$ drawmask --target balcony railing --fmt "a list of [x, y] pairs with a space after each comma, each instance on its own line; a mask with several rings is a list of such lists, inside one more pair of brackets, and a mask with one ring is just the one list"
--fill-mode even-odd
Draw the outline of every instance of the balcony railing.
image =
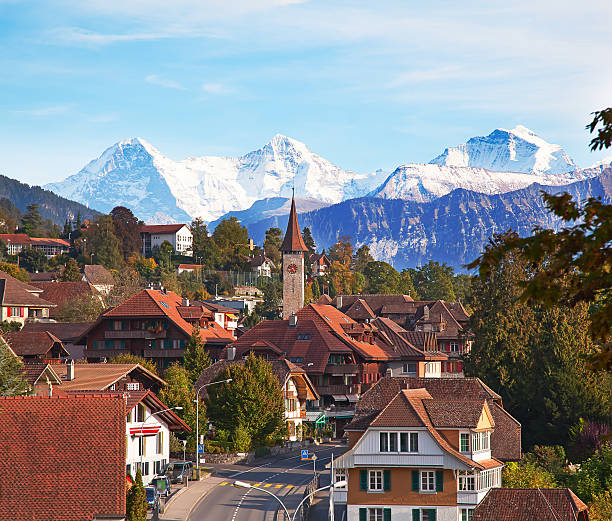
[[334, 385], [323, 386], [315, 385], [317, 392], [321, 395], [337, 395], [356, 394], [360, 394], [360, 384], [345, 385], [343, 384], [338, 384]]
[[357, 364], [329, 364], [325, 367], [324, 374], [341, 375], [357, 375], [359, 372]]
[[160, 332], [154, 332], [147, 330], [113, 330], [109, 331], [105, 331], [103, 336], [107, 339], [151, 339], [166, 338], [167, 334], [167, 330], [163, 330]]

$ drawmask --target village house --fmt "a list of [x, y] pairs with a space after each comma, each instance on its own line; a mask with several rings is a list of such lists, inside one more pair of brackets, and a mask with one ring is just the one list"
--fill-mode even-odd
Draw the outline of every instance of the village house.
[[323, 253], [321, 254], [311, 254], [310, 258], [312, 277], [324, 276], [328, 273], [331, 267], [331, 262], [327, 256]]
[[42, 332], [47, 331], [60, 340], [65, 348], [70, 354], [71, 360], [79, 360], [84, 358], [83, 353], [83, 345], [78, 345], [74, 343], [94, 322], [43, 322], [39, 321], [33, 322], [25, 322], [21, 332]]
[[151, 257], [156, 248], [158, 248], [166, 241], [171, 244], [176, 254], [188, 256], [192, 256], [193, 244], [193, 237], [189, 227], [185, 224], [171, 224], [167, 225], [144, 225], [140, 228], [142, 243], [142, 255], [146, 257]]
[[98, 362], [123, 353], [129, 353], [154, 361], [160, 369], [165, 369], [175, 362], [182, 361], [187, 343], [196, 326], [199, 328], [199, 335], [213, 359], [218, 359], [220, 351], [235, 339], [231, 331], [219, 324], [226, 321], [225, 313], [210, 311], [204, 304], [200, 305], [192, 304], [171, 291], [147, 289], [141, 291], [120, 305], [101, 314], [98, 320], [74, 343], [85, 344], [84, 357], [91, 362]]
[[[457, 302], [433, 301], [414, 301], [409, 295], [397, 295], [367, 294], [365, 295], [338, 295], [332, 300], [332, 304], [350, 317], [358, 321], [370, 320], [374, 317], [386, 318], [391, 320], [400, 326], [406, 331], [422, 333], [426, 333], [430, 338], [434, 338], [437, 345], [433, 350], [447, 354], [448, 359], [441, 366], [443, 376], [461, 376], [463, 371], [463, 365], [462, 356], [470, 351], [471, 341], [464, 331], [469, 319], [469, 315], [461, 303]], [[364, 306], [368, 309], [369, 315], [364, 318], [363, 313]]]
[[30, 387], [32, 396], [52, 396], [54, 387], [61, 385], [61, 381], [59, 376], [54, 370], [50, 363], [30, 361], [24, 363], [24, 376]]
[[50, 310], [56, 305], [40, 297], [43, 291], [32, 285], [22, 282], [8, 274], [0, 271], [0, 321], [18, 322], [23, 325], [27, 320], [48, 319]]
[[472, 521], [530, 521], [534, 520], [541, 521], [589, 521], [587, 505], [583, 502], [568, 488], [545, 489], [547, 488], [527, 489], [494, 488], [490, 490], [474, 511]]
[[275, 267], [274, 263], [268, 258], [264, 255], [257, 255], [249, 259], [251, 270], [254, 273], [259, 277], [271, 277], [272, 271]]
[[155, 475], [163, 471], [170, 458], [170, 433], [180, 431], [190, 431], [190, 429], [173, 410], [168, 410], [168, 406], [161, 402], [153, 392], [146, 390], [136, 390], [126, 392], [127, 413], [125, 417], [125, 432], [127, 449], [126, 453], [125, 468], [126, 475], [135, 476], [138, 470], [142, 470], [143, 484], [147, 485]]
[[41, 290], [40, 297], [56, 305], [49, 309], [49, 318], [54, 319], [59, 319], [62, 314], [64, 306], [68, 305], [76, 299], [88, 297], [95, 298], [102, 304], [102, 297], [99, 291], [92, 284], [83, 281], [73, 282], [62, 281], [52, 282], [41, 282], [31, 282], [31, 285]]
[[[348, 521], [391, 521], [395, 519], [418, 521], [470, 521], [475, 508], [491, 488], [500, 487], [503, 464], [491, 440], [497, 426], [486, 391], [478, 395], [447, 392], [441, 396], [439, 392], [430, 393], [427, 388], [405, 385], [388, 401], [379, 399], [380, 412], [361, 414], [344, 429], [349, 432], [349, 450], [334, 461], [335, 480], [348, 479], [346, 497]], [[447, 379], [418, 379], [439, 388], [455, 381]], [[368, 392], [380, 395], [373, 388]]]
[[179, 275], [185, 272], [190, 273], [195, 273], [201, 271], [203, 266], [199, 264], [179, 264], [177, 268], [177, 274]]
[[0, 234], [0, 239], [7, 247], [8, 255], [17, 255], [22, 251], [29, 248], [41, 251], [49, 258], [59, 255], [69, 253], [70, 245], [66, 240], [54, 238], [40, 238], [30, 237], [25, 234]]
[[102, 295], [108, 295], [113, 288], [115, 283], [113, 276], [103, 265], [92, 265], [86, 264], [83, 268], [83, 273], [82, 280], [91, 285]]
[[60, 365], [62, 361], [70, 357], [70, 353], [65, 348], [62, 341], [47, 331], [31, 332], [18, 331], [12, 332], [2, 333], [2, 337], [11, 348], [16, 355], [22, 357], [25, 363], [30, 361], [40, 363], [40, 362]]
[[[297, 441], [302, 431], [303, 422], [306, 417], [306, 402], [318, 400], [319, 397], [314, 386], [308, 377], [305, 370], [285, 359], [271, 361], [272, 372], [277, 378], [283, 393], [285, 409], [284, 418], [288, 429], [289, 441]], [[205, 385], [217, 380], [221, 372], [233, 364], [245, 364], [244, 359], [232, 359], [218, 361], [203, 371], [195, 385], [196, 391]], [[200, 400], [207, 396], [205, 387], [200, 394]], [[228, 348], [230, 356], [234, 356], [235, 352], [234, 348]]]
[[125, 518], [126, 506], [126, 400], [119, 394], [94, 394], [86, 396], [18, 397], [0, 397], [0, 422], [3, 426], [0, 442], [0, 452], [8, 457], [0, 459], [0, 489], [2, 493], [2, 512], [5, 519], [35, 519], [39, 521], [78, 521], [101, 519], [119, 521]]

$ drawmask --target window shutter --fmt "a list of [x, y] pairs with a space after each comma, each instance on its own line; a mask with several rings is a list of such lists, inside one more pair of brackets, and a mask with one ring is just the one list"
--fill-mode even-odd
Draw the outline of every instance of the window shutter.
[[436, 509], [430, 509], [429, 512], [428, 521], [436, 521]]
[[366, 521], [367, 519], [367, 509], [365, 508], [359, 508], [359, 521]]
[[442, 471], [436, 471], [436, 491], [441, 492], [443, 491], [443, 478], [444, 472]]
[[121, 322], [121, 330], [125, 330], [125, 322], [123, 319]]
[[361, 468], [360, 473], [360, 490], [364, 491], [367, 490], [367, 470]]
[[11, 313], [11, 309], [13, 309], [9, 306], [8, 308], [7, 306], [7, 317], [11, 317], [12, 316]]
[[[391, 470], [387, 469], [383, 471], [383, 487], [384, 491], [390, 491], [391, 489]], [[388, 521], [386, 519], [382, 521]]]
[[420, 514], [420, 509], [412, 509], [412, 521], [420, 521], [421, 517]]
[[419, 490], [419, 471], [417, 470], [413, 470], [412, 473], [412, 491], [414, 491], [418, 492]]
[[20, 316], [23, 317], [24, 317], [24, 312], [25, 308], [23, 307], [21, 307], [20, 310]]
[[383, 511], [383, 521], [391, 521], [391, 508], [384, 508]]

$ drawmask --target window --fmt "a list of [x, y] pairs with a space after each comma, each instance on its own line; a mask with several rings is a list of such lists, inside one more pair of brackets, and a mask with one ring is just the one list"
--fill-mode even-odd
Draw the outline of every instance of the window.
[[142, 465], [144, 465], [143, 475], [148, 475], [149, 473], [149, 462], [146, 462]]
[[460, 509], [461, 515], [461, 521], [472, 521], [474, 510], [475, 509], [469, 508], [462, 508]]
[[381, 508], [368, 508], [368, 521], [383, 521], [383, 509]]
[[146, 439], [143, 435], [138, 438], [138, 456], [145, 456], [146, 454]]
[[111, 391], [115, 391], [116, 389], [116, 384], [112, 384], [110, 387], [110, 389]]
[[21, 311], [19, 307], [10, 307], [10, 312], [9, 316], [16, 317], [22, 316], [21, 315]]
[[400, 435], [400, 452], [418, 452], [418, 433], [414, 432], [401, 432]]
[[394, 432], [380, 432], [380, 452], [398, 452], [397, 437], [398, 433]]
[[460, 433], [460, 451], [463, 452], [469, 452], [470, 449], [469, 444], [469, 433]]
[[131, 423], [132, 419], [132, 410], [128, 411], [126, 418], [126, 423]]
[[140, 404], [138, 404], [135, 410], [135, 416], [134, 421], [137, 422], [143, 422], [145, 419], [146, 408], [145, 407], [141, 402]]
[[458, 480], [458, 491], [475, 491], [475, 477], [472, 472], [464, 471], [459, 471]]
[[490, 439], [490, 434], [489, 430], [484, 432], [477, 432], [472, 434], [472, 451], [476, 452], [489, 450], [490, 444], [489, 445]]
[[412, 521], [436, 521], [436, 508], [432, 509], [412, 509]]
[[451, 342], [450, 345], [450, 351], [453, 352], [458, 352], [459, 350], [459, 344], [456, 342]]
[[111, 340], [104, 340], [104, 349], [113, 349], [113, 341]]
[[297, 339], [298, 340], [311, 340], [312, 336], [310, 333], [301, 333], [303, 334], [298, 334]]
[[300, 364], [304, 362], [303, 357], [292, 357], [288, 360], [291, 360], [289, 361], [296, 364]]
[[417, 364], [414, 362], [410, 362], [408, 363], [404, 363], [403, 366], [403, 373], [406, 374], [416, 374], [417, 372]]
[[383, 491], [383, 470], [370, 470], [368, 473], [368, 491]]
[[139, 390], [139, 386], [140, 387], [138, 382], [132, 382], [126, 384], [126, 390], [130, 391], [134, 391]]
[[[347, 479], [346, 470], [347, 469], [335, 469], [335, 478], [334, 482], [336, 483]], [[345, 486], [343, 487], [338, 487], [345, 490], [346, 486]]]
[[157, 454], [163, 454], [163, 446], [164, 448], [163, 439], [163, 431], [161, 431], [157, 433], [156, 438], [156, 448]]
[[435, 492], [436, 488], [435, 475], [435, 471], [421, 471], [421, 491], [431, 492]]
[[126, 466], [126, 475], [132, 476], [131, 475], [131, 466], [132, 465], [128, 464]]

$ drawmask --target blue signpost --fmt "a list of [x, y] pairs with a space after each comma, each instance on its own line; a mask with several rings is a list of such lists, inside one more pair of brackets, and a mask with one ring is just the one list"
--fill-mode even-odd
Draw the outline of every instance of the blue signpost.
[[308, 449], [303, 449], [305, 450], [301, 450], [301, 460], [308, 460], [309, 458]]
[[198, 452], [199, 454], [203, 454], [204, 452], [204, 446], [203, 444], [199, 444], [198, 447]]

